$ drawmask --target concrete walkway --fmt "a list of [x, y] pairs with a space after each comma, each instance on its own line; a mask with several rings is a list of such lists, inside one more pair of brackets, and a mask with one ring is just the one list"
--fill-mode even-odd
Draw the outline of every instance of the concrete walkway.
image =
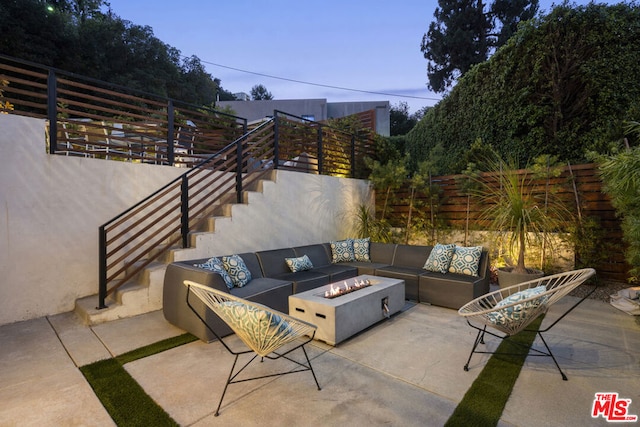
[[[462, 368], [467, 358], [475, 335], [456, 311], [433, 306], [407, 304], [403, 312], [334, 347], [315, 342], [308, 347], [322, 390], [318, 391], [309, 372], [305, 372], [230, 386], [218, 418], [213, 415], [233, 359], [219, 343], [194, 342], [124, 365], [127, 370], [154, 400], [183, 426], [236, 425], [285, 426], [347, 425], [362, 426], [440, 426], [444, 424], [484, 366], [488, 356], [475, 355], [467, 373]], [[183, 333], [164, 320], [161, 311], [90, 327], [82, 325], [72, 312], [0, 327], [0, 426], [103, 426], [115, 425], [77, 368]], [[631, 399], [628, 414], [640, 415], [640, 326], [629, 316], [600, 301], [588, 300], [545, 335], [569, 380], [563, 381], [550, 358], [528, 357], [499, 424], [506, 426], [601, 426], [610, 424], [602, 417], [591, 418], [595, 392], [617, 392], [620, 398]], [[547, 316], [546, 323], [577, 299], [566, 296]], [[256, 369], [269, 369], [287, 365], [267, 361]], [[499, 342], [491, 339], [485, 346], [495, 348]]]

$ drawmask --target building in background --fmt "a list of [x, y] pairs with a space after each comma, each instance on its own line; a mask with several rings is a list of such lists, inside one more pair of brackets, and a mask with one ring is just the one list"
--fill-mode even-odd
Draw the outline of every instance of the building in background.
[[331, 119], [335, 119], [357, 114], [360, 115], [369, 112], [371, 127], [381, 136], [390, 136], [390, 101], [337, 102], [335, 103], [329, 102], [325, 99], [292, 99], [290, 100], [226, 101], [218, 101], [217, 106], [231, 108], [237, 116], [245, 118], [250, 122], [273, 116], [275, 109], [307, 120], [321, 122]]

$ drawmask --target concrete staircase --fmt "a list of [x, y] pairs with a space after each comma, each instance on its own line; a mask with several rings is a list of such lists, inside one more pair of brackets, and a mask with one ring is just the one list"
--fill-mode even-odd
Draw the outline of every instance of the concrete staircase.
[[176, 248], [169, 251], [162, 257], [150, 263], [131, 281], [123, 285], [106, 299], [107, 308], [97, 309], [98, 299], [97, 294], [78, 299], [75, 304], [75, 312], [86, 325], [93, 325], [122, 318], [130, 317], [162, 309], [162, 297], [164, 276], [167, 266], [174, 261], [202, 258], [208, 256], [206, 252], [207, 243], [216, 238], [216, 234], [231, 226], [233, 211], [241, 206], [245, 209], [250, 209], [250, 200], [254, 197], [263, 197], [263, 186], [264, 180], [275, 183], [276, 171], [272, 171], [243, 191], [243, 204], [228, 203], [220, 205], [215, 211], [214, 216], [209, 217], [203, 229], [190, 232], [190, 248]]

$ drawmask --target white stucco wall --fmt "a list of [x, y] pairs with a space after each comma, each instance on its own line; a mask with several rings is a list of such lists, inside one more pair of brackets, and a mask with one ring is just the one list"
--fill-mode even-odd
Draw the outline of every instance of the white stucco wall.
[[[97, 293], [98, 273], [98, 227], [185, 171], [179, 168], [50, 155], [45, 151], [45, 124], [43, 120], [0, 114], [0, 325], [73, 310], [76, 299]], [[358, 204], [373, 202], [367, 182], [283, 171], [278, 173], [277, 182], [266, 182], [264, 194], [251, 194], [250, 204], [233, 206], [233, 217], [218, 224], [215, 237], [205, 238], [197, 248], [184, 251], [177, 258], [184, 259], [314, 243], [345, 237], [352, 230], [353, 211]]]

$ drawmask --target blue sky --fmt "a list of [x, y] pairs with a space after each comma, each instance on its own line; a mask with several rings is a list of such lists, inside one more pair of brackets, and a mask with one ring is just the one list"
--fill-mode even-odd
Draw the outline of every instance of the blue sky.
[[[167, 1], [147, 0], [108, 0], [114, 13], [136, 24], [150, 26], [160, 40], [180, 50], [183, 56], [197, 55], [212, 76], [221, 79], [223, 88], [232, 92], [249, 92], [254, 85], [262, 84], [278, 99], [325, 98], [330, 102], [389, 100], [393, 106], [402, 101], [407, 102], [412, 113], [422, 107], [434, 105], [441, 96], [427, 90], [426, 62], [420, 50], [421, 39], [433, 18], [437, 0], [404, 0], [393, 2], [388, 0], [303, 2], [286, 0], [273, 0], [265, 3], [252, 0], [210, 1], [194, 0]], [[310, 85], [243, 72], [239, 70], [318, 84]], [[548, 12], [554, 2], [550, 0], [540, 0], [540, 9]], [[318, 85], [355, 89], [343, 90]]]

